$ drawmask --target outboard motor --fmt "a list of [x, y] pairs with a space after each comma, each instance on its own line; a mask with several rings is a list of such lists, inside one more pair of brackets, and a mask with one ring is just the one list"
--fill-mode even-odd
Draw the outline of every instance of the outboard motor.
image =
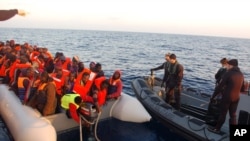
[[211, 101], [210, 101], [207, 112], [205, 119], [206, 124], [213, 126], [215, 126], [217, 123], [218, 117], [219, 119], [220, 111], [220, 106], [219, 108], [221, 101], [221, 97], [216, 97], [216, 99], [215, 99]]
[[[98, 114], [96, 109], [94, 105], [90, 103], [85, 103], [82, 105], [81, 106], [79, 110], [80, 122], [80, 140], [82, 141], [82, 130], [81, 128], [82, 122], [86, 124], [84, 125], [88, 125], [87, 128], [89, 128], [90, 133], [89, 133], [88, 137], [88, 141], [93, 141], [97, 138], [96, 133], [96, 128], [95, 130], [93, 127], [96, 123], [97, 125]], [[97, 127], [96, 125], [95, 128]], [[97, 140], [99, 139], [96, 139], [96, 141]], [[93, 132], [93, 128], [94, 130]]]
[[79, 113], [80, 113], [83, 120], [87, 120], [85, 121], [91, 123], [95, 122], [96, 118], [97, 119], [98, 114], [96, 109], [93, 104], [89, 103], [85, 103], [83, 106], [81, 106]]

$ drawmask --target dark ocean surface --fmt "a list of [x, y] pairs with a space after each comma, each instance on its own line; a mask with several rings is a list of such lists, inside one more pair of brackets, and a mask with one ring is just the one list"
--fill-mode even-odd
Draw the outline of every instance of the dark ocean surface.
[[[51, 53], [62, 52], [67, 56], [71, 57], [77, 54], [87, 67], [91, 61], [100, 62], [107, 78], [117, 69], [122, 70], [122, 78], [124, 85], [124, 94], [134, 95], [131, 86], [131, 81], [136, 78], [150, 74], [150, 68], [156, 67], [164, 62], [165, 54], [169, 52], [176, 54], [178, 60], [184, 67], [184, 72], [183, 85], [197, 89], [204, 93], [212, 94], [215, 82], [214, 75], [221, 66], [219, 62], [221, 58], [225, 57], [231, 59], [238, 59], [240, 68], [244, 75], [246, 80], [250, 80], [250, 39], [229, 38], [221, 37], [198, 36], [184, 35], [146, 33], [124, 32], [99, 31], [77, 30], [44, 29], [16, 29], [0, 28], [0, 41], [4, 41], [13, 39], [18, 43], [22, 44], [26, 42], [41, 47], [47, 47]], [[105, 123], [99, 123], [106, 129], [105, 134], [109, 135], [109, 139], [102, 139], [109, 141], [116, 138], [122, 141], [138, 140], [149, 141], [186, 140], [181, 137], [171, 132], [156, 121], [144, 124], [135, 124], [118, 121], [114, 119]], [[157, 71], [155, 76], [163, 77], [163, 71]], [[119, 129], [118, 131], [113, 128], [108, 128], [107, 125], [112, 125], [115, 129]], [[111, 138], [113, 133], [116, 137]]]

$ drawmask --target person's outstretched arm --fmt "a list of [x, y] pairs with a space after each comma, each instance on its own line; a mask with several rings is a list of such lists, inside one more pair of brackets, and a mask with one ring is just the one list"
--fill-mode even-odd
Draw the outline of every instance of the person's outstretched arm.
[[14, 9], [10, 9], [12, 10], [0, 10], [0, 21], [4, 21], [9, 19], [13, 17], [17, 14], [21, 16], [25, 16], [26, 14], [26, 12], [22, 10]]

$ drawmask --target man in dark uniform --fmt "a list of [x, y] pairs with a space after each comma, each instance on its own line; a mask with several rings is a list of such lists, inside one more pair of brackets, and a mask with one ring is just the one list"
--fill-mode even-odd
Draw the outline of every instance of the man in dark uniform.
[[240, 97], [240, 92], [243, 85], [244, 77], [238, 66], [238, 60], [236, 59], [232, 59], [228, 61], [228, 66], [227, 68], [228, 70], [223, 76], [217, 87], [216, 87], [211, 99], [212, 101], [222, 90], [222, 97], [220, 107], [219, 107], [221, 112], [220, 113], [216, 126], [213, 128], [209, 127], [208, 130], [217, 133], [219, 133], [221, 128], [225, 121], [227, 113], [228, 110], [229, 112], [230, 117], [229, 122], [230, 124], [235, 125], [237, 124], [236, 115], [237, 108]]
[[150, 69], [152, 75], [153, 73], [153, 71], [158, 71], [156, 70], [164, 69], [164, 74], [163, 81], [161, 86], [163, 86], [164, 82], [166, 83], [166, 82], [168, 75], [169, 60], [170, 60], [169, 56], [172, 54], [168, 53], [166, 54], [165, 55], [165, 59], [166, 61], [161, 65], [155, 68]]
[[225, 73], [227, 70], [227, 64], [228, 60], [226, 58], [222, 58], [220, 61], [221, 65], [222, 65], [220, 69], [219, 69], [215, 75], [216, 83], [216, 87], [218, 85], [222, 77]]
[[172, 54], [169, 56], [170, 60], [169, 60], [168, 75], [166, 81], [166, 102], [170, 104], [175, 108], [178, 110], [180, 110], [180, 102], [181, 88], [181, 84], [183, 77], [183, 73], [184, 69], [182, 65], [178, 63], [177, 59], [175, 54]]

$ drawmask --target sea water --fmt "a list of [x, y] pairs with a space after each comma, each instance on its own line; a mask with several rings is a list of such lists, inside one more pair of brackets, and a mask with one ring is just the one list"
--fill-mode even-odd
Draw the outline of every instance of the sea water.
[[[238, 59], [240, 68], [244, 75], [246, 80], [250, 80], [250, 50], [250, 39], [230, 38], [222, 37], [200, 36], [150, 33], [123, 32], [101, 31], [79, 30], [46, 29], [20, 29], [0, 28], [0, 41], [4, 41], [13, 39], [18, 43], [22, 44], [26, 42], [39, 47], [47, 47], [51, 53], [62, 52], [68, 57], [79, 56], [80, 60], [84, 62], [85, 66], [88, 67], [89, 63], [93, 61], [101, 63], [106, 76], [110, 77], [116, 69], [122, 70], [122, 80], [124, 85], [123, 89], [124, 93], [134, 96], [134, 93], [131, 87], [131, 81], [138, 77], [149, 75], [151, 68], [161, 65], [165, 60], [165, 54], [169, 52], [176, 54], [178, 62], [184, 66], [184, 72], [183, 85], [194, 88], [203, 93], [212, 94], [213, 92], [215, 81], [214, 75], [221, 66], [219, 62], [221, 58]], [[135, 141], [139, 140], [148, 141], [156, 141], [179, 140], [184, 141], [185, 139], [174, 133], [157, 121], [153, 121], [148, 123], [139, 124], [123, 122], [115, 119], [110, 120], [99, 124], [99, 136], [106, 141]], [[163, 70], [154, 72], [157, 77], [163, 77]]]

